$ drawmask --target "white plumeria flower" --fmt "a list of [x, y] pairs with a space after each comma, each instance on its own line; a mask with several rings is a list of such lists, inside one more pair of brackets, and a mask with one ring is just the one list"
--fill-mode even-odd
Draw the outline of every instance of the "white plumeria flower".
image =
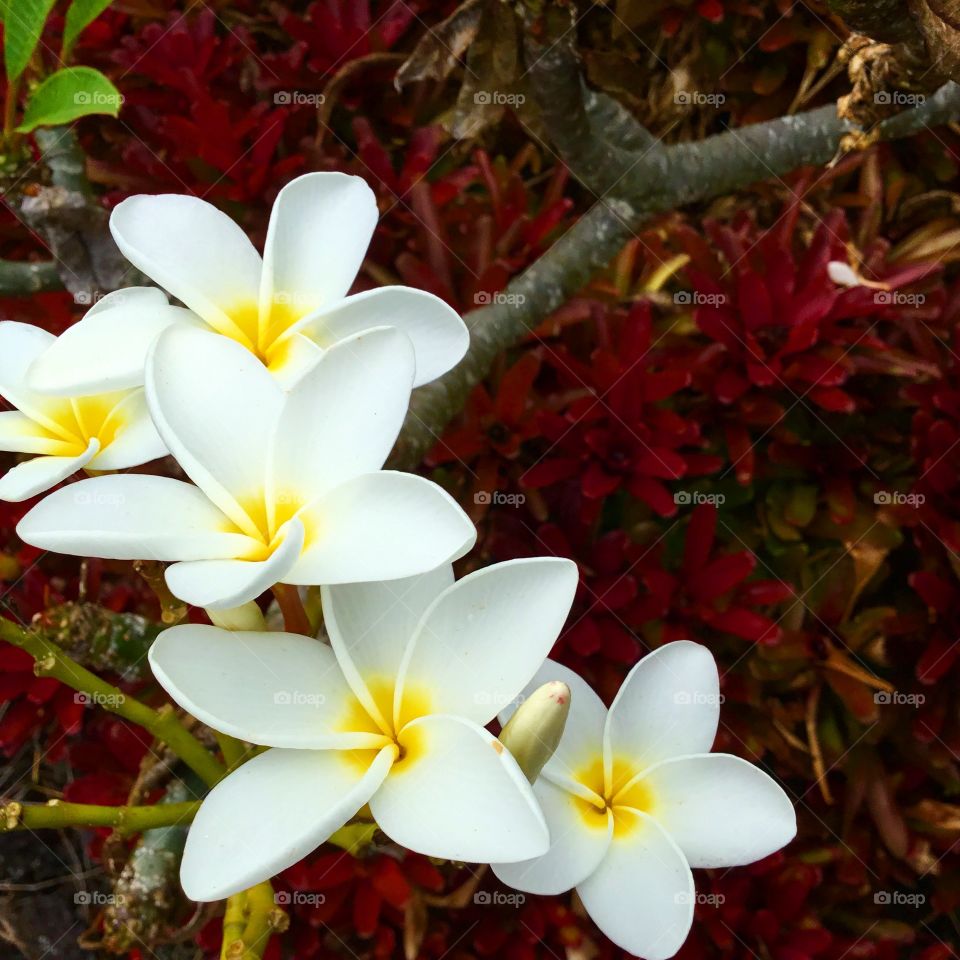
[[529, 684], [526, 693], [551, 680], [565, 681], [572, 691], [570, 712], [561, 743], [534, 786], [552, 835], [549, 853], [524, 863], [495, 864], [492, 869], [504, 883], [532, 894], [558, 894], [575, 886], [586, 910], [602, 931], [620, 947], [647, 960], [666, 960], [680, 949], [692, 924], [695, 896], [691, 867], [730, 867], [754, 862], [785, 846], [796, 834], [795, 812], [783, 789], [763, 771], [736, 756], [710, 753], [719, 721], [719, 681], [715, 663], [707, 648], [685, 640], [667, 644], [644, 658], [630, 671], [608, 712], [595, 692], [574, 672], [548, 660]]
[[[84, 364], [83, 374], [67, 395], [53, 396], [37, 391], [29, 373], [35, 365], [43, 362], [48, 353], [70, 338], [70, 329], [59, 338], [35, 326], [7, 320], [0, 324], [0, 394], [15, 410], [0, 413], [0, 451], [38, 455], [14, 467], [0, 479], [0, 500], [24, 501], [53, 487], [81, 469], [109, 471], [134, 467], [167, 454], [166, 448], [150, 418], [143, 387], [145, 359], [150, 342], [140, 343], [135, 376], [118, 377], [109, 352]], [[166, 312], [153, 312], [152, 319], [157, 327], [174, 322], [187, 311], [169, 307], [158, 290]], [[114, 313], [129, 317], [115, 299], [106, 298], [90, 312], [105, 318]]]
[[[357, 333], [381, 326], [398, 327], [412, 339], [416, 356], [415, 386], [426, 383], [446, 372], [462, 358], [470, 341], [467, 329], [457, 313], [437, 296], [406, 286], [388, 286], [346, 297], [358, 272], [377, 223], [378, 211], [374, 193], [360, 177], [330, 172], [302, 175], [280, 190], [272, 210], [262, 259], [242, 229], [215, 206], [189, 195], [139, 195], [123, 201], [112, 211], [110, 229], [125, 258], [219, 333], [236, 340], [262, 360], [284, 385], [289, 386], [329, 347]], [[112, 330], [90, 324], [87, 317], [79, 323], [73, 346], [91, 354], [123, 348], [137, 323], [118, 322]]]
[[301, 585], [407, 577], [459, 557], [473, 546], [477, 532], [456, 502], [437, 485], [416, 475], [380, 470], [401, 426], [411, 391], [414, 359], [409, 339], [393, 327], [356, 335], [333, 348], [286, 394], [255, 356], [235, 342], [205, 330], [175, 324], [159, 336], [148, 359], [146, 390], [151, 414], [162, 438], [194, 485], [162, 476], [118, 475], [88, 479], [52, 494], [27, 513], [17, 530], [23, 540], [44, 549], [81, 556], [178, 561], [166, 569], [167, 585], [185, 602], [213, 609], [232, 608], [256, 597], [277, 583]]
[[165, 293], [153, 287], [129, 287], [107, 294], [90, 307], [82, 319], [68, 328], [34, 359], [26, 373], [27, 386], [33, 391], [54, 396], [78, 396], [110, 390], [130, 389], [144, 385], [146, 358], [153, 343], [162, 332], [176, 323], [201, 328], [205, 325], [187, 309], [170, 305]]
[[150, 649], [150, 662], [157, 679], [180, 706], [213, 728], [246, 741], [272, 747], [233, 772], [207, 795], [190, 831], [180, 872], [184, 890], [192, 900], [219, 899], [273, 876], [313, 850], [368, 803], [380, 828], [401, 846], [426, 855], [473, 862], [521, 860], [545, 854], [549, 844], [547, 828], [533, 792], [513, 757], [484, 727], [503, 704], [516, 697], [548, 653], [566, 619], [577, 585], [577, 567], [567, 559], [541, 558], [506, 562], [482, 569], [454, 583], [450, 565], [408, 580], [323, 587], [325, 621], [332, 645], [288, 633], [228, 633], [214, 627], [187, 625], [164, 631]]

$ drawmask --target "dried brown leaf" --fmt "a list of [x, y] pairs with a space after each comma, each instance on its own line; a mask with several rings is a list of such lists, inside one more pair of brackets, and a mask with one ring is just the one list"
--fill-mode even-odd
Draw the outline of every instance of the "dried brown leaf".
[[479, 30], [484, 10], [484, 0], [467, 0], [446, 19], [428, 31], [417, 44], [410, 56], [397, 72], [394, 82], [398, 91], [410, 83], [426, 79], [442, 80], [448, 76], [458, 63], [460, 58], [474, 40]]

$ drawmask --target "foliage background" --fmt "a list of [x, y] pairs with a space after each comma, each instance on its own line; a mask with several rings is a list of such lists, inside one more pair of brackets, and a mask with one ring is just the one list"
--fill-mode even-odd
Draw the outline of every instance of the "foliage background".
[[[747, 757], [774, 773], [797, 803], [800, 836], [787, 850], [747, 869], [699, 872], [697, 921], [680, 957], [749, 957], [764, 960], [944, 960], [956, 951], [960, 900], [957, 658], [960, 623], [960, 434], [957, 131], [947, 126], [654, 219], [597, 278], [498, 363], [420, 467], [457, 497], [478, 524], [481, 538], [464, 569], [533, 553], [572, 556], [583, 576], [574, 611], [553, 655], [583, 674], [609, 702], [631, 664], [663, 641], [690, 636], [718, 657], [725, 699], [717, 748]], [[356, 289], [396, 281], [434, 291], [464, 312], [489, 302], [597, 200], [557, 160], [528, 112], [506, 7], [494, 2], [476, 18], [468, 51], [397, 91], [395, 72], [457, 5], [426, 0], [317, 0], [311, 3], [129, 1], [108, 8], [78, 39], [75, 61], [104, 71], [125, 97], [119, 117], [87, 117], [77, 126], [90, 180], [106, 209], [135, 192], [193, 192], [223, 207], [262, 245], [272, 199], [287, 181], [305, 170], [342, 170], [363, 176], [377, 192], [382, 219]], [[619, 2], [581, 6], [575, 34], [588, 79], [671, 143], [835, 100], [849, 88], [835, 57], [847, 31], [819, 2]], [[604, 958], [618, 955], [570, 896], [505, 900], [491, 875], [407, 854], [380, 839], [359, 858], [327, 846], [280, 878], [292, 926], [269, 944], [268, 957]], [[135, 846], [104, 831], [1, 837], [0, 930], [10, 955], [77, 957], [92, 949], [146, 958], [188, 957], [219, 950], [220, 919], [183, 901], [175, 881], [177, 831], [138, 842], [159, 869], [149, 883], [123, 869]], [[144, 732], [84, 705], [54, 680], [34, 678], [29, 656], [0, 648], [4, 796], [123, 804], [134, 788], [158, 798], [168, 783], [139, 776], [149, 742]], [[161, 614], [149, 583], [124, 564], [45, 556], [16, 540], [15, 523], [30, 505], [1, 504], [0, 602], [6, 615], [57, 633], [81, 659], [159, 703], [143, 655]], [[0, 255], [12, 261], [48, 256], [14, 203], [48, 176], [36, 153], [5, 165]], [[60, 331], [85, 312], [84, 296], [48, 292], [0, 299], [0, 315]], [[828, 261], [851, 262], [872, 285], [844, 289], [827, 276]], [[56, 7], [37, 56], [53, 64], [64, 22]], [[79, 600], [142, 617], [105, 621]], [[441, 32], [438, 63], [457, 37]], [[120, 888], [129, 896], [122, 910], [108, 900]]]

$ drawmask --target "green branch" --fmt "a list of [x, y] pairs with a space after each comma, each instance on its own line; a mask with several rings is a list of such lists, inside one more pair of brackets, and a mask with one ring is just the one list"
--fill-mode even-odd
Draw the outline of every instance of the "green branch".
[[15, 801], [9, 802], [0, 807], [0, 833], [21, 829], [56, 829], [68, 827], [111, 827], [125, 836], [156, 828], [190, 823], [200, 806], [201, 800], [144, 806], [107, 806], [65, 802], [54, 798], [45, 804], [25, 804]]
[[21, 629], [8, 620], [0, 619], [0, 638], [24, 650], [35, 659], [34, 672], [37, 676], [50, 676], [85, 695], [89, 701], [142, 727], [168, 746], [211, 787], [225, 775], [225, 769], [204, 746], [179, 721], [172, 707], [166, 704], [156, 711], [108, 683], [67, 656], [62, 649], [38, 634]]

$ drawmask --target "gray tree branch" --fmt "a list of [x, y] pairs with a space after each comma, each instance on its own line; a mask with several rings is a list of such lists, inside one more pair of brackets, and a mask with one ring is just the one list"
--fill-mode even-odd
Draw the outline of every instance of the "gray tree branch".
[[[857, 129], [838, 118], [833, 104], [804, 113], [725, 132], [700, 141], [669, 146], [655, 145], [637, 153], [633, 166], [623, 171], [622, 158], [613, 152], [609, 170], [596, 170], [602, 161], [592, 144], [564, 136], [564, 158], [574, 171], [592, 163], [596, 173], [589, 180], [614, 184], [594, 206], [522, 274], [512, 281], [498, 302], [466, 314], [465, 320], [471, 332], [471, 348], [459, 365], [438, 380], [415, 391], [407, 418], [390, 460], [393, 466], [410, 470], [419, 463], [451, 418], [462, 408], [471, 389], [486, 376], [495, 357], [518, 342], [602, 269], [650, 216], [688, 204], [712, 199], [769, 177], [780, 176], [805, 165], [825, 165], [835, 156], [842, 138]], [[960, 85], [950, 82], [920, 106], [886, 120], [876, 131], [881, 139], [901, 138], [960, 117]], [[566, 76], [531, 77], [535, 89], [548, 98], [581, 83], [578, 71], [571, 71], [568, 59], [558, 56], [543, 64], [544, 72], [552, 68]], [[586, 129], [582, 117], [574, 121], [581, 133]]]
[[16, 296], [64, 289], [55, 263], [51, 261], [35, 262], [23, 262], [0, 260], [0, 296]]
[[[113, 240], [107, 226], [107, 214], [98, 201], [85, 174], [85, 160], [73, 130], [68, 127], [38, 129], [35, 136], [42, 157], [51, 174], [51, 184], [42, 186], [21, 201], [20, 212], [26, 223], [40, 234], [51, 251], [62, 285], [73, 294], [82, 294], [90, 303], [99, 294], [136, 282], [137, 272], [123, 257]], [[52, 284], [48, 269], [44, 277]]]

